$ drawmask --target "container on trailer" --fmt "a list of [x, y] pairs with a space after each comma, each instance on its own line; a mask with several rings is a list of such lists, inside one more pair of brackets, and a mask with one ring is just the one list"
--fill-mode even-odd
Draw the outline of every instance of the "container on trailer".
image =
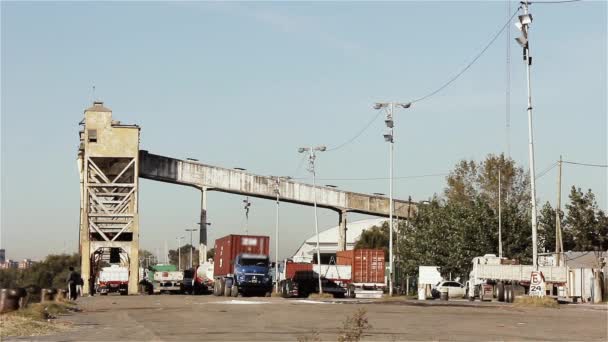
[[266, 236], [238, 235], [229, 235], [215, 240], [214, 276], [223, 276], [234, 273], [234, 261], [239, 254], [265, 255], [269, 255], [270, 243], [270, 238]]
[[313, 264], [311, 263], [301, 263], [289, 261], [286, 261], [284, 275], [285, 273], [285, 279], [292, 279], [294, 278], [296, 274], [302, 274], [305, 272], [312, 272], [313, 268]]
[[377, 284], [385, 282], [385, 262], [384, 251], [380, 249], [355, 249], [357, 250], [339, 251], [337, 253], [337, 265], [351, 265], [352, 281], [354, 283], [375, 283]]

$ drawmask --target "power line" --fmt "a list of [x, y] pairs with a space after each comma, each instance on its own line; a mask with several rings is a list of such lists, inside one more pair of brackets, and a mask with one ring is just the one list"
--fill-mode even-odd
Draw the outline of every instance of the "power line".
[[608, 165], [600, 164], [596, 164], [584, 163], [568, 161], [561, 161], [564, 163], [576, 165], [586, 166], [595, 167], [608, 168]]
[[485, 52], [497, 39], [504, 30], [508, 27], [512, 20], [517, 14], [521, 8], [520, 5], [514, 12], [506, 23], [502, 27], [493, 37], [480, 53], [478, 53], [474, 59], [464, 68], [458, 73], [441, 86], [435, 90], [415, 100], [411, 101], [411, 103], [415, 103], [426, 99], [438, 93], [447, 87], [457, 79], [469, 69]]
[[335, 147], [327, 149], [326, 152], [333, 151], [340, 149], [345, 146], [351, 143], [355, 140], [367, 130], [377, 119], [382, 113], [383, 112], [379, 111], [360, 131], [350, 139]]
[[537, 175], [536, 178], [537, 179], [541, 178], [543, 176], [553, 169], [555, 167], [558, 165], [558, 162], [555, 162], [549, 166], [544, 170]]
[[[500, 35], [508, 26], [512, 20], [520, 10], [521, 6], [514, 11], [514, 12], [509, 19], [495, 35], [491, 40], [477, 56], [463, 69], [457, 74], [441, 86], [435, 90], [424, 96], [414, 100], [410, 103], [420, 102], [436, 94], [447, 87], [457, 79], [469, 69], [485, 52], [496, 40]], [[334, 151], [338, 150], [351, 143], [361, 136], [377, 119], [381, 114], [381, 112], [377, 112], [379, 113], [371, 119], [366, 125], [351, 138], [341, 144], [331, 148], [327, 149], [327, 151]]]

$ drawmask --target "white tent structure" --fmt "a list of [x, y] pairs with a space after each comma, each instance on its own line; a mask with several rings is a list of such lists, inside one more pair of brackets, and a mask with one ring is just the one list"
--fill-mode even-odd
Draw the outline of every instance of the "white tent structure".
[[[389, 219], [384, 218], [376, 218], [350, 222], [347, 224], [346, 245], [346, 250], [352, 250], [363, 231], [374, 226], [380, 226]], [[319, 243], [321, 258], [322, 261], [328, 257], [335, 255], [338, 249], [339, 230], [339, 226], [335, 226], [319, 233]], [[312, 262], [316, 251], [316, 246], [317, 242], [316, 235], [314, 235], [303, 242], [292, 258], [294, 262]]]

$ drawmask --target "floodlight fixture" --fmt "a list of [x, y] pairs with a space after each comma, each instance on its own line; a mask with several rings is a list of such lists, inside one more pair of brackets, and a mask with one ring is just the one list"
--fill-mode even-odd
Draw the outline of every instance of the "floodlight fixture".
[[323, 152], [327, 150], [327, 147], [323, 145], [321, 146], [319, 146], [315, 147], [315, 150]]
[[188, 158], [190, 157], [186, 158], [186, 160], [198, 162], [200, 160], [193, 158]]
[[383, 135], [386, 142], [394, 143], [393, 142], [393, 135], [389, 133]]
[[519, 22], [522, 25], [528, 25], [532, 23], [533, 19], [531, 14], [524, 14], [518, 16]]
[[526, 37], [522, 36], [515, 38], [515, 39], [520, 46], [524, 48], [527, 47], [528, 41], [528, 39]]
[[409, 102], [407, 103], [398, 103], [397, 105], [405, 109], [410, 108], [412, 104], [413, 103]]
[[333, 188], [337, 188], [337, 186], [335, 185], [330, 184], [326, 184], [325, 187]]
[[244, 168], [238, 167], [234, 167], [233, 169], [241, 171], [246, 171], [246, 169]]
[[304, 148], [300, 147], [302, 148], [298, 148], [298, 152], [301, 153], [303, 153], [308, 149]]
[[375, 103], [373, 107], [374, 109], [378, 110], [383, 108], [387, 106], [389, 104], [385, 103]]
[[384, 193], [374, 192], [373, 195], [381, 196], [385, 196], [385, 194]]
[[393, 128], [394, 126], [394, 121], [391, 119], [387, 119], [386, 118], [385, 123], [388, 128]]

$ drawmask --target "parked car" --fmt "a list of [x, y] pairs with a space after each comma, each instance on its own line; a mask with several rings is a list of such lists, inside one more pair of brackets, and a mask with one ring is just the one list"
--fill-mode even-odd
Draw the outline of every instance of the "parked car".
[[439, 298], [442, 291], [445, 287], [448, 291], [449, 298], [464, 298], [466, 292], [464, 285], [458, 282], [454, 281], [442, 281], [437, 284], [431, 291], [433, 298]]

